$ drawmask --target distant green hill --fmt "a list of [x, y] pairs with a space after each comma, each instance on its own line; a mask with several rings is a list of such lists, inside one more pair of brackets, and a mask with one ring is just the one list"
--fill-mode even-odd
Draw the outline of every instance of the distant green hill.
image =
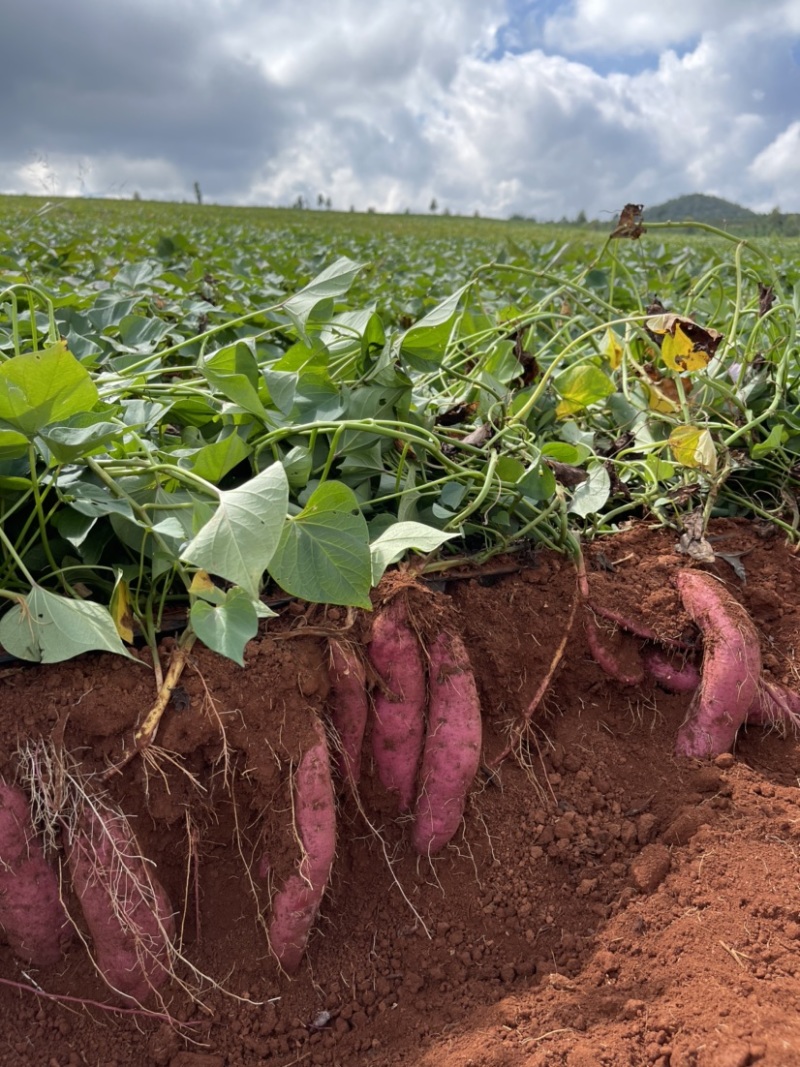
[[646, 204], [644, 214], [645, 222], [680, 221], [689, 219], [714, 225], [749, 222], [754, 222], [759, 216], [754, 212], [742, 206], [718, 197], [701, 194], [692, 194], [678, 197], [651, 207]]

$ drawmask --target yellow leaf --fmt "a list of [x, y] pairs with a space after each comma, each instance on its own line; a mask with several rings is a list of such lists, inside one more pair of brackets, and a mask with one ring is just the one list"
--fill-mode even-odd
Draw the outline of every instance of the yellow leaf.
[[678, 426], [671, 432], [668, 443], [675, 459], [684, 466], [692, 468], [700, 468], [713, 475], [717, 469], [717, 456], [712, 437], [708, 430], [693, 426]]
[[613, 370], [617, 369], [622, 362], [623, 354], [623, 347], [619, 340], [613, 331], [609, 328], [606, 335], [606, 344], [603, 351], [607, 358], [612, 369]]
[[213, 581], [210, 576], [205, 570], [199, 569], [193, 576], [189, 589], [190, 596], [195, 596], [209, 603], [216, 605], [223, 603], [225, 596], [224, 592]]
[[710, 354], [706, 351], [696, 349], [695, 344], [682, 330], [680, 324], [676, 324], [674, 334], [667, 333], [663, 339], [661, 352], [664, 363], [670, 368], [682, 372], [692, 372], [705, 368], [710, 360]]
[[662, 337], [661, 353], [664, 363], [671, 369], [680, 373], [697, 371], [705, 368], [714, 354], [723, 336], [715, 330], [702, 327], [689, 318], [672, 314], [664, 314], [648, 317], [646, 325], [651, 334]]
[[645, 389], [647, 393], [649, 407], [656, 412], [667, 413], [671, 413], [678, 410], [679, 405], [671, 399], [659, 388], [655, 385], [645, 385]]
[[699, 466], [712, 475], [715, 475], [717, 470], [717, 455], [713, 440], [709, 431], [705, 430], [700, 435], [695, 455]]
[[199, 595], [213, 591], [216, 587], [207, 572], [201, 569], [195, 572], [191, 582], [189, 592], [193, 595]]
[[566, 417], [602, 400], [615, 392], [615, 384], [599, 367], [587, 364], [570, 367], [557, 376], [553, 384], [561, 399], [556, 409], [556, 415], [560, 418]]
[[110, 600], [110, 611], [117, 631], [121, 639], [129, 644], [133, 643], [134, 638], [133, 629], [133, 616], [130, 604], [128, 582], [120, 577], [116, 583]]
[[560, 400], [556, 407], [556, 417], [560, 419], [569, 417], [574, 414], [582, 410], [584, 405], [570, 400]]

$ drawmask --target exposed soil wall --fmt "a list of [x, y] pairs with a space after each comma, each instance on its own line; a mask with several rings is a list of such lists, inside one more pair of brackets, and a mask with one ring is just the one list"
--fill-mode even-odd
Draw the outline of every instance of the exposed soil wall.
[[[224, 989], [203, 989], [195, 1001], [177, 986], [165, 990], [165, 1006], [187, 1029], [0, 986], [0, 1064], [206, 1067], [307, 1064], [438, 1065], [733, 1067], [800, 1064], [800, 896], [798, 885], [800, 747], [795, 739], [752, 727], [740, 734], [734, 754], [706, 764], [677, 759], [672, 748], [689, 699], [648, 685], [627, 688], [609, 680], [591, 658], [578, 622], [524, 747], [492, 777], [482, 776], [471, 795], [462, 832], [432, 863], [413, 854], [404, 823], [366, 769], [362, 811], [342, 792], [333, 882], [298, 978], [286, 978], [270, 955], [264, 929], [270, 885], [290, 871], [297, 848], [291, 816], [290, 773], [312, 732], [313, 716], [330, 717], [325, 639], [315, 634], [281, 637], [305, 624], [343, 626], [346, 614], [337, 609], [305, 618], [296, 607], [248, 647], [244, 670], [198, 648], [162, 723], [157, 761], [134, 760], [106, 786], [134, 823], [143, 853], [153, 861], [178, 913], [185, 955]], [[571, 563], [542, 553], [507, 575], [447, 581], [429, 598], [460, 624], [476, 673], [484, 718], [485, 760], [501, 751], [509, 728], [527, 706], [564, 633], [576, 588]], [[49, 667], [6, 666], [0, 670], [0, 773], [12, 778], [19, 744], [53, 736], [95, 777], [119, 757], [154, 695], [152, 672], [142, 665], [100, 655]], [[742, 561], [746, 584], [721, 557], [713, 568], [757, 621], [765, 667], [772, 678], [798, 689], [797, 655], [800, 648], [800, 562], [779, 538], [750, 524], [721, 523], [713, 547]], [[693, 633], [669, 578], [686, 563], [668, 532], [638, 528], [588, 550], [592, 597], [672, 637]], [[56, 995], [106, 1003], [110, 998], [79, 942], [56, 969], [34, 973], [0, 943], [0, 978]], [[368, 619], [357, 619], [354, 634], [363, 636]]]

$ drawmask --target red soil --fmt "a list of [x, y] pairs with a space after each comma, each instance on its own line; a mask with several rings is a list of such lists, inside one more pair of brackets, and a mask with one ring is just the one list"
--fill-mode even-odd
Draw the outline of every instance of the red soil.
[[[589, 655], [579, 619], [522, 751], [475, 784], [461, 834], [431, 862], [415, 857], [403, 822], [364, 768], [363, 812], [342, 796], [334, 877], [298, 978], [286, 978], [270, 955], [264, 931], [270, 877], [279, 883], [297, 859], [291, 816], [290, 769], [313, 736], [313, 715], [329, 716], [325, 640], [316, 634], [285, 638], [301, 626], [343, 626], [344, 611], [316, 609], [306, 620], [297, 606], [248, 647], [244, 670], [199, 648], [161, 725], [156, 764], [137, 757], [107, 783], [177, 907], [185, 957], [221, 988], [211, 988], [179, 969], [194, 998], [176, 983], [161, 992], [174, 1023], [36, 996], [36, 992], [113, 1004], [79, 940], [58, 968], [35, 973], [0, 943], [0, 978], [19, 986], [0, 985], [0, 1063], [3, 1067], [168, 1065], [172, 1067], [287, 1067], [291, 1064], [457, 1067], [634, 1067], [789, 1067], [800, 1062], [800, 890], [800, 744], [755, 727], [740, 735], [734, 754], [705, 765], [675, 758], [672, 747], [689, 699], [648, 685], [627, 688], [607, 678]], [[415, 596], [422, 624], [443, 612], [459, 623], [474, 665], [483, 707], [486, 762], [502, 750], [506, 734], [532, 697], [563, 636], [576, 587], [571, 563], [542, 553], [508, 576], [449, 581], [432, 595]], [[0, 775], [14, 777], [18, 744], [44, 737], [62, 741], [87, 774], [98, 775], [120, 755], [154, 696], [153, 674], [146, 666], [99, 654], [51, 667], [0, 667]], [[800, 563], [778, 537], [744, 524], [722, 523], [714, 529], [718, 553], [741, 553], [747, 584], [719, 557], [714, 569], [757, 622], [767, 676], [798, 688], [797, 650], [800, 646]], [[590, 548], [587, 559], [592, 598], [671, 637], [693, 636], [670, 579], [686, 563], [668, 532], [639, 528]]]

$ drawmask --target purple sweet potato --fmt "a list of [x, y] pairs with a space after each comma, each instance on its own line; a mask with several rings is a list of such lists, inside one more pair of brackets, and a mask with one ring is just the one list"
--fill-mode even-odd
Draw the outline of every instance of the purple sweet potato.
[[164, 982], [171, 972], [171, 945], [175, 934], [174, 915], [167, 895], [149, 863], [143, 858], [128, 820], [122, 813], [109, 808], [86, 804], [66, 828], [66, 851], [72, 882], [92, 939], [96, 966], [106, 983], [123, 998], [141, 1002]]
[[756, 701], [761, 673], [761, 658], [758, 634], [748, 614], [735, 598], [712, 575], [696, 570], [681, 570], [675, 581], [684, 606], [702, 632], [704, 648], [701, 682], [692, 699], [687, 717], [679, 731], [676, 744], [676, 754], [698, 758], [712, 758], [731, 748], [738, 730]]
[[601, 637], [601, 628], [591, 609], [587, 609], [585, 621], [585, 632], [589, 649], [594, 659], [608, 675], [626, 686], [637, 686], [644, 680], [644, 669], [638, 652], [628, 635], [621, 631]]
[[422, 652], [415, 633], [408, 620], [405, 602], [398, 596], [376, 617], [368, 650], [370, 659], [383, 684], [376, 692], [372, 740], [373, 756], [378, 777], [384, 788], [397, 795], [401, 812], [410, 812], [416, 795], [416, 780], [425, 732], [426, 683]]
[[331, 873], [336, 847], [336, 810], [328, 747], [321, 724], [317, 723], [318, 741], [302, 755], [294, 780], [294, 805], [297, 830], [303, 853], [296, 873], [292, 874], [273, 898], [269, 936], [270, 946], [283, 969], [291, 975], [298, 970]]
[[[584, 630], [591, 655], [606, 674], [625, 685], [633, 687], [642, 683], [644, 676], [644, 668], [638, 650], [619, 629], [612, 633], [601, 637], [601, 628], [595, 613], [590, 603], [590, 594], [584, 556], [579, 552], [576, 564], [578, 594], [584, 605]], [[627, 630], [628, 626], [620, 621], [616, 621], [617, 626]]]
[[430, 675], [428, 721], [412, 835], [412, 845], [421, 856], [433, 854], [449, 842], [456, 832], [462, 819], [469, 789], [479, 768], [482, 736], [480, 705], [474, 677], [464, 643], [458, 636], [443, 632], [433, 642], [429, 650]]
[[361, 772], [362, 746], [368, 715], [368, 699], [364, 663], [352, 646], [332, 638], [329, 642], [330, 666], [330, 676], [332, 691], [332, 721], [340, 742], [338, 757], [339, 770], [344, 781], [353, 792], [357, 791]]
[[72, 929], [60, 897], [58, 876], [45, 857], [42, 845], [33, 828], [28, 799], [22, 791], [0, 780], [0, 924], [11, 947], [19, 957], [37, 966], [50, 966], [58, 962], [71, 937]]
[[658, 685], [671, 692], [678, 693], [694, 693], [700, 684], [701, 676], [697, 668], [691, 661], [685, 660], [677, 662], [656, 649], [648, 649], [643, 656], [646, 671]]

